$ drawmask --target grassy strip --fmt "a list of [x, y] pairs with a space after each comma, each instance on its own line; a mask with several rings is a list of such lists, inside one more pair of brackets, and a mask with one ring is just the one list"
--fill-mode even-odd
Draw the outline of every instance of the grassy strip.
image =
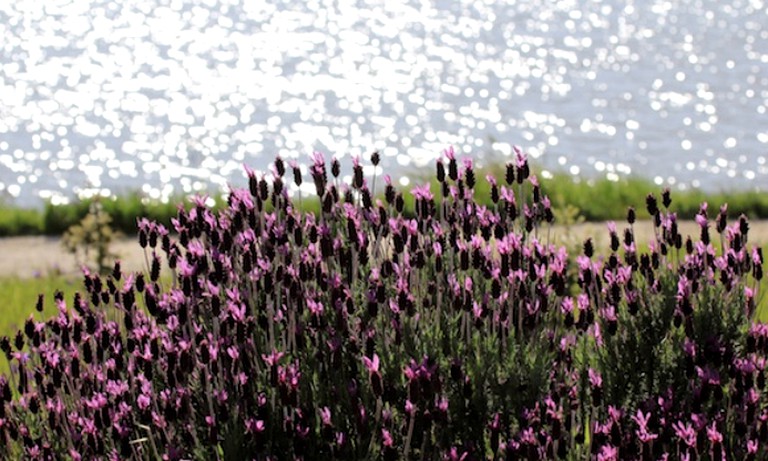
[[[54, 205], [47, 203], [42, 210], [19, 208], [7, 205], [0, 206], [0, 237], [28, 235], [61, 235], [71, 226], [80, 222], [87, 214], [94, 199], [83, 199], [70, 204], [60, 205]], [[172, 218], [178, 216], [178, 203], [184, 203], [188, 205], [188, 201], [176, 196], [167, 202], [163, 202], [156, 200], [150, 200], [138, 193], [133, 193], [125, 196], [99, 199], [104, 209], [112, 217], [112, 226], [115, 230], [128, 234], [135, 234], [137, 229], [137, 218], [143, 217], [169, 226]], [[225, 202], [220, 197], [216, 203], [216, 208]]]
[[[24, 327], [24, 322], [31, 315], [35, 315], [37, 320], [51, 318], [57, 313], [53, 300], [56, 292], [61, 291], [70, 304], [76, 291], [83, 291], [82, 282], [80, 278], [53, 275], [44, 277], [28, 279], [15, 277], [0, 277], [0, 292], [4, 294], [0, 318], [0, 336], [6, 335], [12, 338], [18, 330]], [[38, 314], [35, 309], [39, 293], [44, 295], [44, 309], [42, 314]], [[8, 370], [8, 361], [0, 359], [0, 374], [6, 374]]]
[[31, 209], [16, 208], [9, 206], [0, 206], [0, 237], [24, 235], [38, 235], [43, 233], [43, 214], [37, 210]]
[[[171, 219], [178, 215], [178, 204], [183, 203], [189, 206], [189, 203], [180, 197], [175, 197], [167, 202], [149, 200], [137, 193], [121, 197], [100, 199], [104, 211], [111, 216], [113, 229], [128, 234], [135, 234], [137, 230], [137, 219], [142, 217], [170, 226]], [[87, 215], [93, 199], [86, 199], [71, 204], [54, 206], [47, 203], [43, 211], [42, 232], [48, 235], [59, 235], [72, 225], [78, 223]], [[223, 202], [219, 198], [214, 209], [218, 208]]]
[[[575, 182], [571, 176], [564, 174], [557, 174], [551, 179], [541, 180], [543, 192], [550, 197], [554, 209], [562, 208], [569, 204], [579, 209], [587, 221], [621, 220], [625, 218], [628, 206], [633, 206], [645, 214], [645, 198], [649, 192], [658, 192], [660, 188], [648, 180], [637, 178], [624, 179], [619, 181], [611, 181], [604, 179], [587, 182]], [[727, 202], [730, 216], [738, 216], [743, 213], [752, 219], [768, 218], [768, 194], [754, 191], [739, 191], [715, 193], [706, 193], [698, 189], [683, 191], [673, 191], [674, 210], [678, 213], [678, 217], [685, 219], [693, 219], [703, 201], [713, 207], [717, 207]]]
[[[540, 178], [543, 192], [550, 197], [553, 209], [563, 209], [567, 206], [574, 207], [586, 221], [620, 220], [625, 218], [628, 207], [634, 206], [641, 216], [645, 215], [645, 198], [649, 192], [660, 192], [660, 188], [650, 181], [640, 178], [632, 178], [613, 181], [604, 178], [586, 181], [577, 181], [573, 176], [563, 173], [555, 173], [552, 178]], [[0, 237], [26, 235], [60, 235], [70, 226], [79, 222], [88, 212], [93, 199], [87, 199], [64, 205], [46, 205], [43, 210], [15, 208], [11, 206], [0, 206]], [[692, 219], [698, 210], [701, 203], [705, 201], [714, 207], [728, 202], [730, 216], [737, 216], [743, 213], [753, 219], [768, 218], [768, 194], [754, 191], [740, 191], [711, 193], [695, 190], [673, 192], [674, 208], [682, 219]], [[112, 228], [127, 234], [135, 234], [137, 217], [145, 217], [169, 226], [172, 218], [178, 215], [177, 203], [190, 203], [177, 196], [167, 202], [149, 200], [137, 192], [125, 196], [101, 199], [104, 209], [112, 218]], [[504, 176], [504, 165], [497, 165], [478, 172], [475, 196], [481, 204], [491, 205], [489, 185], [484, 178], [486, 174], [493, 174], [502, 185]], [[305, 212], [318, 210], [319, 204], [316, 197], [304, 197], [301, 207]], [[412, 209], [412, 195], [405, 190], [406, 214]], [[434, 181], [432, 191], [439, 197], [440, 186]], [[432, 176], [430, 172], [416, 177], [416, 183], [425, 183], [417, 178]], [[225, 204], [225, 198], [219, 196], [216, 207]]]

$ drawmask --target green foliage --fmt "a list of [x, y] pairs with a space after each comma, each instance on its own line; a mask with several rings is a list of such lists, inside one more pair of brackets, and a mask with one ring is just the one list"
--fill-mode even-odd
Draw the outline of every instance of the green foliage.
[[[652, 182], [642, 178], [629, 178], [613, 181], [603, 178], [585, 181], [577, 181], [570, 175], [563, 173], [556, 173], [551, 179], [541, 179], [542, 191], [549, 196], [555, 209], [571, 205], [579, 209], [587, 221], [619, 220], [624, 218], [628, 207], [635, 207], [640, 217], [650, 218], [645, 210], [645, 198], [649, 191], [659, 189]], [[703, 201], [714, 205], [728, 203], [729, 214], [734, 217], [744, 213], [754, 219], [768, 218], [768, 194], [752, 191], [739, 191], [707, 193], [697, 189], [682, 191], [674, 191], [675, 209], [680, 219], [693, 219]]]
[[[112, 228], [126, 234], [135, 234], [137, 230], [137, 219], [143, 217], [169, 226], [171, 218], [176, 217], [178, 210], [178, 203], [187, 203], [180, 198], [166, 202], [157, 200], [151, 200], [137, 193], [132, 193], [125, 196], [117, 197], [84, 199], [70, 204], [58, 205], [46, 204], [43, 213], [43, 222], [44, 232], [49, 235], [61, 235], [70, 227], [80, 222], [89, 212], [91, 206], [94, 202], [98, 201], [105, 212], [112, 217]], [[215, 201], [219, 206], [223, 201], [219, 199]]]
[[[634, 316], [629, 313], [625, 302], [621, 304], [618, 314], [618, 323], [627, 326], [614, 335], [604, 331], [604, 347], [596, 349], [597, 353], [594, 358], [603, 372], [604, 380], [612, 385], [604, 390], [607, 402], [617, 406], [627, 406], [635, 408], [641, 403], [637, 396], [662, 395], [668, 385], [678, 390], [685, 382], [674, 382], [675, 370], [682, 366], [683, 353], [682, 342], [684, 337], [679, 330], [673, 326], [677, 277], [670, 273], [665, 273], [661, 280], [659, 293], [651, 293], [647, 284], [642, 283], [643, 292], [649, 294], [646, 304], [641, 307]], [[602, 326], [607, 330], [605, 321]]]
[[2, 205], [0, 208], [0, 237], [23, 235], [40, 235], [43, 231], [43, 226], [42, 217], [37, 210], [18, 208]]

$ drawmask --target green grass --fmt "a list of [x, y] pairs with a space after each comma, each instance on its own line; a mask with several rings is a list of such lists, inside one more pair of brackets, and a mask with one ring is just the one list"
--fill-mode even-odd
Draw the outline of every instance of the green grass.
[[768, 323], [768, 279], [763, 278], [759, 286], [759, 292], [757, 300], [756, 318], [759, 322], [764, 323]]
[[[81, 278], [57, 276], [47, 276], [39, 278], [0, 277], [0, 293], [3, 293], [3, 299], [0, 305], [0, 336], [6, 335], [12, 338], [19, 329], [23, 327], [25, 321], [31, 315], [35, 315], [37, 320], [47, 319], [56, 314], [56, 308], [54, 302], [54, 294], [58, 291], [62, 291], [69, 306], [76, 291], [83, 291], [81, 287], [82, 282]], [[35, 309], [39, 293], [44, 294], [44, 310], [41, 315]], [[0, 374], [8, 372], [8, 364], [4, 357], [0, 357]]]
[[[570, 175], [556, 174], [553, 178], [541, 180], [543, 192], [550, 196], [553, 208], [561, 208], [568, 204], [579, 208], [587, 221], [619, 220], [625, 218], [628, 206], [635, 206], [639, 216], [647, 216], [645, 209], [645, 198], [648, 193], [654, 193], [658, 198], [662, 189], [646, 179], [632, 178], [613, 181], [604, 178], [591, 181], [576, 183]], [[692, 219], [699, 210], [701, 203], [706, 201], [709, 205], [709, 214], [713, 217], [717, 212], [721, 204], [727, 203], [729, 215], [735, 217], [743, 213], [753, 219], [768, 218], [768, 194], [754, 191], [737, 191], [714, 193], [705, 193], [699, 189], [682, 191], [672, 190], [672, 209], [677, 212], [679, 217], [685, 219]]]

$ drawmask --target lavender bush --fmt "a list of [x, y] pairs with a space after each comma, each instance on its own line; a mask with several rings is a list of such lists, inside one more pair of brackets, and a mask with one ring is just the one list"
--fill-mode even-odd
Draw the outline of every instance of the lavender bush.
[[[635, 210], [630, 209], [625, 230], [609, 225], [610, 248], [596, 250], [589, 239], [577, 256], [547, 242], [553, 213], [521, 151], [507, 166], [505, 178], [489, 178], [493, 207], [478, 206], [474, 196], [476, 173], [470, 160], [459, 163], [450, 149], [437, 164], [438, 192], [422, 185], [412, 189], [413, 213], [405, 213], [405, 198], [385, 176], [383, 200], [377, 199], [357, 159], [351, 184], [340, 183], [340, 164], [317, 155], [306, 179], [297, 166], [275, 159], [271, 182], [248, 169], [249, 190], [232, 190], [225, 210], [212, 212], [199, 197], [188, 212], [181, 208], [172, 229], [141, 219], [138, 241], [149, 257], [147, 273], [123, 274], [118, 263], [110, 276], [84, 273], [85, 291], [69, 303], [57, 295], [58, 317], [46, 319], [29, 318], [22, 332], [0, 341], [13, 373], [0, 379], [0, 444], [7, 459], [409, 459], [460, 460], [489, 459], [686, 459], [765, 459], [768, 434], [765, 383], [768, 325], [754, 323], [758, 282], [762, 277], [762, 252], [749, 247], [747, 218], [728, 224], [725, 205], [711, 220], [705, 203], [696, 218], [702, 233], [691, 238], [679, 234], [668, 190], [645, 203], [657, 233], [647, 252], [640, 252], [634, 239]], [[318, 214], [299, 213], [287, 193], [287, 184], [312, 180], [322, 207]]]

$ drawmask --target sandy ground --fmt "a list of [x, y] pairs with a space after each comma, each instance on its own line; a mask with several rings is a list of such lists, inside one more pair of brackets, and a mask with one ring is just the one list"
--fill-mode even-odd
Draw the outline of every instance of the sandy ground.
[[[22, 278], [43, 276], [56, 273], [71, 274], [78, 274], [83, 261], [81, 254], [79, 259], [64, 249], [58, 237], [16, 237], [0, 239], [0, 277], [17, 276]], [[132, 271], [143, 270], [145, 266], [144, 259], [144, 253], [137, 240], [133, 238], [121, 238], [111, 245], [111, 251], [119, 257], [124, 270]]]
[[[23, 278], [43, 276], [54, 273], [77, 274], [82, 263], [63, 248], [58, 237], [15, 237], [0, 239], [0, 277], [15, 276]], [[606, 223], [583, 223], [567, 229], [561, 226], [555, 226], [549, 232], [550, 241], [561, 241], [563, 237], [575, 244], [582, 242], [588, 237], [592, 237], [596, 248], [606, 247], [609, 243]], [[135, 238], [121, 238], [112, 245], [112, 251], [118, 255], [124, 270], [136, 271], [145, 269], [144, 252]], [[750, 222], [750, 243], [765, 246], [768, 242], [768, 220]], [[648, 243], [653, 237], [653, 225], [649, 222], [637, 222], [634, 227], [637, 241]], [[680, 228], [683, 235], [699, 235], [698, 226], [692, 222], [682, 222]], [[620, 233], [628, 225], [624, 222], [616, 222]], [[712, 242], [718, 242], [719, 238], [712, 227]], [[541, 241], [547, 237], [547, 230], [543, 229], [539, 235]]]

